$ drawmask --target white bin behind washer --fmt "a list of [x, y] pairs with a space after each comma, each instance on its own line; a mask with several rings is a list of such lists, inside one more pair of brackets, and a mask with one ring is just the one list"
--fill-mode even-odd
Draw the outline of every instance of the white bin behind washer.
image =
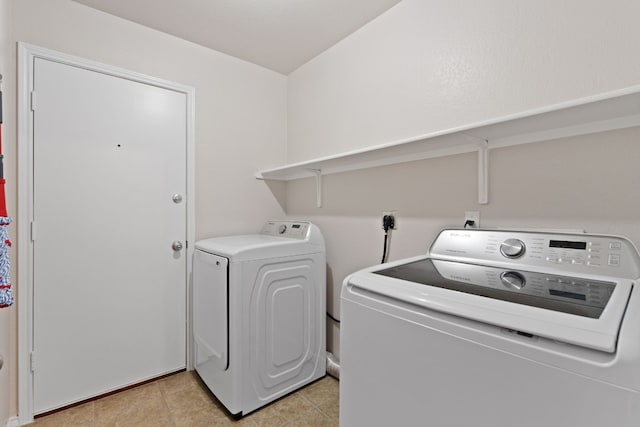
[[259, 234], [211, 238], [197, 242], [193, 262], [193, 323], [195, 368], [203, 381], [232, 414], [244, 415], [325, 375], [326, 365], [325, 342], [326, 273], [324, 240], [318, 228], [309, 222], [289, 221], [269, 221]]

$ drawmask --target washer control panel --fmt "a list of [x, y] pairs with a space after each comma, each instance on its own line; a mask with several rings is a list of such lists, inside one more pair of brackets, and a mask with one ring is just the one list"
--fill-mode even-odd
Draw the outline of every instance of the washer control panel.
[[298, 239], [305, 239], [308, 237], [309, 223], [302, 221], [268, 221], [262, 228], [261, 234], [275, 236]]
[[432, 245], [429, 252], [431, 256], [478, 263], [489, 262], [515, 264], [520, 266], [559, 268], [570, 271], [626, 277], [640, 277], [640, 261], [633, 243], [623, 237], [601, 235], [490, 230], [450, 229], [441, 232]]

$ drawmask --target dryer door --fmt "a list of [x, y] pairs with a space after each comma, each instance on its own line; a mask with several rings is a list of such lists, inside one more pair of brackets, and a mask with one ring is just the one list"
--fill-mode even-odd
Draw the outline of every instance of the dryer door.
[[229, 259], [197, 250], [194, 252], [193, 273], [193, 323], [195, 363], [197, 371], [207, 370], [213, 367], [225, 371], [228, 367], [228, 260]]
[[243, 382], [246, 386], [245, 409], [250, 410], [287, 393], [325, 374], [325, 268], [324, 253], [271, 259], [247, 263], [247, 281], [254, 278], [245, 310], [249, 317], [249, 332], [246, 343], [250, 350], [244, 354], [248, 369]]

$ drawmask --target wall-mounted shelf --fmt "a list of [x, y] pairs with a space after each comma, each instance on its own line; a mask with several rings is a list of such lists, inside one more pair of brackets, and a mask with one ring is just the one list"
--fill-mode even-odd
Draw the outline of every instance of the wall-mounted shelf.
[[334, 173], [477, 151], [479, 164], [478, 173], [479, 203], [484, 204], [488, 203], [488, 150], [496, 148], [543, 141], [635, 126], [640, 126], [640, 85], [625, 89], [580, 99], [493, 120], [482, 122], [390, 143], [261, 171], [256, 174], [256, 178], [268, 180], [290, 180], [313, 176], [317, 177], [318, 207], [321, 207], [321, 176]]

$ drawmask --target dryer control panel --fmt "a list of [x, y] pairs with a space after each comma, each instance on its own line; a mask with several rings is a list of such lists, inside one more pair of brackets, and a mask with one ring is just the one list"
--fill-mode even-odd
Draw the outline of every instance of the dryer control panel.
[[263, 227], [260, 234], [266, 235], [290, 238], [302, 240], [308, 238], [308, 233], [310, 224], [308, 222], [300, 221], [268, 221]]

